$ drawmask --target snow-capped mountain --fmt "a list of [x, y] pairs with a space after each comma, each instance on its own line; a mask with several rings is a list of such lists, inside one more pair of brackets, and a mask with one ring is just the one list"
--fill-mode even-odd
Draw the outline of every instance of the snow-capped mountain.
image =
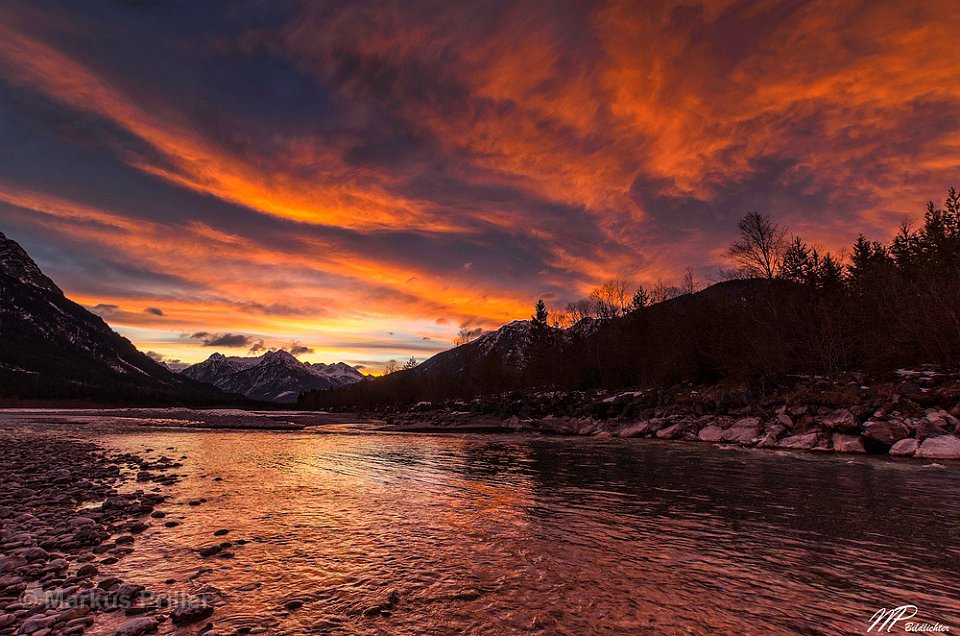
[[301, 362], [288, 352], [279, 350], [269, 352], [259, 357], [228, 357], [216, 352], [206, 360], [183, 370], [181, 374], [195, 380], [208, 383], [228, 392], [241, 394], [252, 399], [280, 402], [296, 402], [300, 392], [339, 387], [359, 381], [364, 377], [360, 372], [344, 363], [327, 364]]
[[151, 402], [222, 403], [231, 399], [219, 391], [174, 373], [139, 351], [127, 340], [112, 330], [102, 319], [66, 297], [53, 281], [45, 275], [19, 244], [0, 233], [0, 397], [49, 400], [64, 399], [92, 399], [146, 404]]
[[493, 356], [506, 366], [517, 369], [522, 369], [524, 365], [524, 353], [530, 334], [531, 324], [529, 320], [515, 320], [494, 331], [487, 332], [468, 343], [437, 354], [415, 367], [414, 372], [435, 375], [458, 374], [475, 367]]

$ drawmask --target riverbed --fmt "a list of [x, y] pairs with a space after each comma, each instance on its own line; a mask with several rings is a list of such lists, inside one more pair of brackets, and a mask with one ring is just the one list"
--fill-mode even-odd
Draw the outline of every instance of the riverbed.
[[[596, 439], [490, 434], [420, 434], [381, 432], [364, 423], [309, 426], [303, 430], [203, 430], [49, 418], [41, 424], [0, 415], [0, 426], [17, 428], [24, 434], [62, 435], [92, 441], [114, 451], [184, 455], [181, 480], [167, 488], [166, 516], [137, 537], [133, 552], [111, 566], [117, 576], [162, 594], [205, 594], [217, 608], [211, 620], [217, 633], [470, 634], [865, 634], [877, 609], [916, 605], [918, 621], [960, 629], [960, 470], [957, 464], [754, 450], [723, 450], [712, 446], [634, 439]], [[86, 633], [109, 635], [123, 617], [106, 615]], [[198, 550], [227, 542], [217, 555], [202, 556]]]

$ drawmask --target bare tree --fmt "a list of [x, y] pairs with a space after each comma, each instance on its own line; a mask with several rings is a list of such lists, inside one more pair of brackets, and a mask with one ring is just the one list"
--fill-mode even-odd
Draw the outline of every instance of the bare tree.
[[566, 329], [576, 323], [571, 312], [566, 310], [552, 310], [550, 313], [550, 317], [549, 321], [551, 326], [557, 329]]
[[631, 300], [627, 285], [622, 279], [610, 279], [591, 292], [590, 298], [595, 304], [597, 314], [602, 319], [615, 318], [621, 316], [626, 312]]
[[595, 305], [590, 299], [582, 299], [568, 304], [565, 311], [570, 315], [573, 322], [575, 323], [586, 318], [595, 318]]
[[681, 294], [678, 288], [662, 280], [658, 280], [649, 292], [649, 301], [651, 305], [675, 298]]
[[396, 360], [391, 359], [385, 362], [384, 367], [384, 375], [388, 375], [393, 373], [397, 371], [398, 365]]
[[773, 222], [770, 216], [752, 212], [739, 219], [737, 226], [738, 230], [737, 238], [731, 243], [727, 255], [734, 260], [738, 266], [756, 276], [771, 279], [777, 275], [786, 247], [786, 230]]
[[460, 346], [468, 343], [480, 336], [483, 332], [482, 328], [478, 327], [474, 329], [470, 329], [466, 327], [461, 327], [457, 335], [454, 339], [454, 346]]
[[679, 290], [680, 294], [692, 294], [698, 291], [700, 286], [696, 278], [692, 267], [687, 267], [687, 268], [679, 286]]

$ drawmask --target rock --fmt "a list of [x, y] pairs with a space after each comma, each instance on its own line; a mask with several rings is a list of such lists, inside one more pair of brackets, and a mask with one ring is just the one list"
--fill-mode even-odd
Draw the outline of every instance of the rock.
[[656, 437], [660, 439], [674, 439], [680, 435], [683, 431], [683, 423], [677, 423], [660, 430], [656, 432]]
[[284, 607], [288, 610], [295, 610], [301, 608], [305, 603], [301, 600], [297, 599], [293, 599], [284, 603]]
[[26, 635], [33, 634], [50, 627], [56, 623], [56, 618], [41, 615], [28, 618], [21, 626], [17, 633], [21, 635]]
[[101, 580], [97, 585], [98, 588], [105, 590], [110, 590], [113, 588], [118, 586], [122, 581], [117, 577], [108, 577]]
[[861, 434], [866, 444], [870, 444], [881, 447], [888, 447], [900, 440], [910, 436], [910, 429], [901, 420], [869, 420], [863, 425]]
[[810, 450], [818, 443], [818, 434], [815, 432], [804, 434], [791, 436], [779, 441], [777, 445], [779, 448]]
[[215, 609], [210, 605], [202, 601], [189, 601], [176, 606], [170, 614], [170, 618], [173, 623], [178, 626], [186, 625], [203, 620], [211, 616]]
[[900, 395], [908, 398], [917, 396], [923, 393], [921, 388], [915, 384], [909, 381], [905, 381], [900, 384], [897, 390]]
[[721, 440], [725, 442], [732, 442], [740, 444], [745, 444], [750, 442], [757, 436], [760, 423], [760, 419], [755, 417], [741, 419], [737, 421], [729, 428], [722, 433]]
[[98, 568], [94, 565], [89, 563], [80, 567], [77, 571], [76, 576], [82, 578], [87, 578], [95, 576], [99, 573]]
[[865, 448], [859, 436], [841, 433], [835, 433], [833, 436], [833, 447], [835, 451], [846, 453], [866, 453]]
[[949, 425], [944, 418], [940, 417], [938, 413], [929, 413], [917, 423], [917, 438], [921, 440], [940, 436], [947, 435]]
[[835, 431], [849, 433], [857, 433], [860, 429], [859, 422], [852, 412], [848, 409], [837, 409], [830, 415], [822, 419], [822, 424], [831, 431]]
[[200, 555], [204, 557], [210, 557], [215, 555], [219, 553], [223, 550], [223, 546], [220, 544], [216, 544], [214, 545], [200, 548], [197, 550]]
[[226, 535], [231, 531], [228, 529], [219, 529], [215, 531], [214, 531], [213, 535], [216, 536], [222, 536]]
[[928, 459], [960, 459], [960, 439], [952, 435], [944, 435], [942, 436], [930, 438], [924, 441], [916, 452], [914, 457]]
[[39, 547], [29, 547], [23, 549], [18, 552], [17, 556], [20, 556], [30, 562], [43, 561], [47, 561], [50, 557], [49, 553], [45, 550]]
[[720, 442], [723, 435], [724, 430], [718, 426], [712, 425], [708, 425], [699, 432], [698, 437], [701, 441], [708, 442]]
[[159, 624], [156, 619], [149, 617], [138, 617], [127, 621], [121, 625], [115, 633], [115, 636], [141, 636], [145, 634], [153, 633], [157, 631]]
[[897, 442], [890, 448], [889, 453], [891, 456], [900, 457], [909, 457], [915, 454], [919, 445], [918, 439], [908, 438]]
[[625, 438], [638, 437], [646, 435], [649, 431], [650, 427], [648, 422], [642, 421], [630, 425], [623, 429], [618, 433], [618, 437]]

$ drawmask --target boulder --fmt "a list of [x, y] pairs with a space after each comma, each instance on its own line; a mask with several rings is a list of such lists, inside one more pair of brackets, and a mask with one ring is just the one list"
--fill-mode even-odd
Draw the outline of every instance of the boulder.
[[708, 425], [699, 432], [698, 437], [701, 441], [710, 442], [717, 442], [721, 441], [724, 430], [718, 426], [712, 425]]
[[914, 455], [918, 449], [919, 443], [917, 439], [911, 438], [907, 438], [897, 442], [890, 448], [889, 453], [891, 456], [900, 457], [909, 457]]
[[174, 625], [179, 626], [194, 623], [207, 618], [213, 614], [214, 609], [210, 604], [200, 601], [189, 601], [176, 606], [170, 614], [170, 618]]
[[728, 429], [722, 432], [721, 441], [743, 444], [750, 443], [757, 435], [760, 422], [759, 418], [753, 417], [741, 419], [737, 421]]
[[929, 438], [924, 441], [916, 452], [915, 457], [927, 459], [960, 459], [960, 438], [952, 435], [944, 435], [937, 437]]
[[645, 421], [634, 423], [621, 430], [617, 435], [622, 438], [639, 437], [649, 433], [649, 423]]
[[908, 426], [899, 420], [894, 419], [892, 420], [870, 420], [865, 423], [862, 428], [862, 436], [867, 444], [872, 444], [885, 447], [891, 446], [898, 441], [906, 438], [910, 436], [911, 432]]
[[948, 434], [948, 429], [949, 425], [945, 419], [941, 417], [936, 413], [928, 413], [925, 417], [920, 420], [917, 425], [917, 438], [922, 440], [924, 439], [943, 436]]
[[677, 423], [660, 430], [656, 432], [656, 437], [660, 439], [674, 439], [680, 436], [683, 431], [683, 423]]
[[115, 631], [115, 636], [140, 636], [151, 633], [156, 632], [159, 625], [156, 619], [148, 617], [138, 617], [125, 622]]
[[841, 433], [835, 433], [833, 436], [833, 447], [835, 451], [846, 453], [866, 453], [865, 448], [859, 436]]
[[822, 424], [831, 431], [850, 433], [856, 433], [860, 430], [858, 418], [848, 409], [838, 409], [822, 419]]
[[777, 447], [788, 449], [795, 449], [810, 450], [818, 443], [818, 434], [815, 432], [791, 436], [779, 441]]

